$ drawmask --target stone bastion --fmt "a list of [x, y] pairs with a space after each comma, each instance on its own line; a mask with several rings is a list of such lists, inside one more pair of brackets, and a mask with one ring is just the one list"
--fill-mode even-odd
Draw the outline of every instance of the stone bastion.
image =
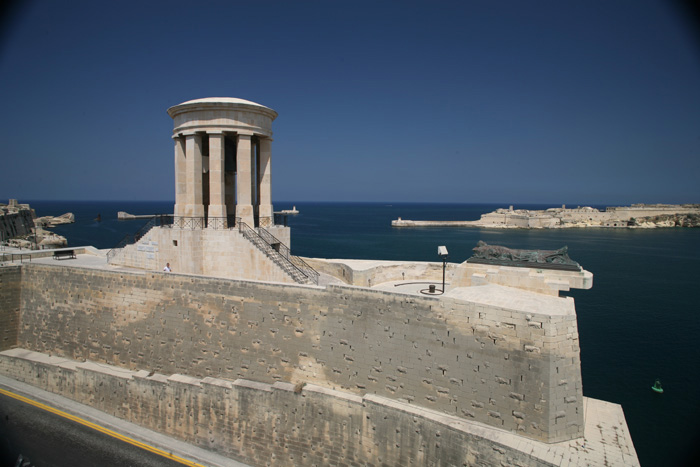
[[[535, 279], [501, 267], [452, 274], [454, 280], [471, 281], [469, 287], [456, 287], [443, 297], [419, 296], [375, 288], [347, 285], [309, 286], [153, 272], [83, 268], [37, 262], [0, 268], [0, 374], [55, 392], [111, 414], [254, 465], [354, 465], [363, 464], [410, 465], [561, 465], [603, 465], [612, 458], [637, 463], [620, 406], [583, 398], [575, 307], [571, 298], [525, 290]], [[494, 279], [500, 271], [505, 279], [506, 287]]]

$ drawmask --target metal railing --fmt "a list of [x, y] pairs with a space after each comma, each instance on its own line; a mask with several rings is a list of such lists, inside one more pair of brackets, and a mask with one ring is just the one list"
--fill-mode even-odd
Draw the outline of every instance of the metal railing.
[[319, 278], [319, 273], [300, 258], [292, 255], [288, 247], [263, 228], [259, 228], [257, 232], [238, 217], [236, 223], [241, 234], [277, 264], [298, 283], [311, 283], [317, 285]]
[[218, 230], [235, 229], [235, 216], [219, 217], [191, 217], [167, 215], [160, 215], [161, 220], [159, 225], [166, 227], [177, 228], [185, 230], [197, 230], [207, 228]]
[[32, 255], [27, 253], [4, 253], [0, 255], [0, 263], [6, 263], [4, 262], [14, 263], [15, 259], [19, 259], [20, 263], [23, 263], [25, 259], [28, 259], [30, 263], [32, 259]]
[[299, 257], [291, 254], [290, 248], [275, 237], [268, 231], [261, 227], [258, 230], [258, 234], [269, 244], [283, 257], [292, 263], [297, 268], [303, 272], [314, 284], [318, 284], [319, 273]]
[[271, 216], [267, 217], [259, 217], [258, 220], [258, 226], [264, 228], [268, 228], [274, 226], [274, 218]]

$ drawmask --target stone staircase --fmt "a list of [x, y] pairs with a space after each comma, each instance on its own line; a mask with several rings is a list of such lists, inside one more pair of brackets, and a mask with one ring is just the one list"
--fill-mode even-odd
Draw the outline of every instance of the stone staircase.
[[237, 218], [237, 225], [240, 233], [276, 264], [298, 283], [318, 285], [319, 277], [319, 273], [300, 258], [291, 254], [289, 248], [265, 229], [261, 227], [255, 230]]

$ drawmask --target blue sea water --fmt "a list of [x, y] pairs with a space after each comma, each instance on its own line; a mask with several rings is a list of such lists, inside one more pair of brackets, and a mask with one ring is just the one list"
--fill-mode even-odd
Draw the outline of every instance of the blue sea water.
[[[427, 261], [437, 261], [437, 245], [447, 245], [451, 262], [463, 262], [479, 240], [514, 248], [555, 249], [567, 244], [571, 258], [595, 275], [592, 290], [573, 290], [569, 293], [576, 301], [580, 340], [584, 396], [622, 404], [640, 462], [644, 466], [671, 465], [689, 465], [697, 454], [700, 443], [700, 372], [697, 367], [700, 360], [700, 323], [697, 290], [700, 286], [700, 229], [636, 229], [494, 230], [470, 228], [437, 228], [399, 229], [391, 227], [391, 220], [398, 218], [417, 220], [472, 220], [503, 205], [375, 203], [329, 203], [277, 202], [275, 209], [291, 209], [294, 204], [301, 213], [290, 217], [293, 254], [311, 257]], [[67, 237], [70, 246], [91, 245], [104, 249], [116, 245], [124, 235], [136, 232], [146, 220], [118, 221], [115, 214], [121, 209], [132, 214], [172, 213], [173, 202], [105, 202], [29, 201], [39, 216], [74, 212], [77, 223], [56, 227], [53, 231]], [[660, 395], [650, 390], [655, 378], [661, 379], [665, 392]], [[517, 208], [541, 209], [552, 206], [523, 206]], [[102, 222], [94, 221], [100, 213]]]

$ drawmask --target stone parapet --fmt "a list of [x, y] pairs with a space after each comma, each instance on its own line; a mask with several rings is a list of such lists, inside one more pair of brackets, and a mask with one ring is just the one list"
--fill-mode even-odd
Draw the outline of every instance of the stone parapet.
[[[442, 281], [443, 263], [429, 262], [385, 261], [309, 258], [303, 259], [316, 270], [337, 278], [347, 284], [363, 287], [371, 287], [378, 284], [395, 281]], [[449, 283], [458, 265], [452, 263], [448, 263], [446, 267], [446, 276]]]
[[593, 285], [593, 274], [585, 270], [573, 271], [518, 267], [491, 265], [463, 262], [454, 271], [451, 287], [470, 287], [491, 284], [496, 284], [548, 295], [558, 296], [561, 291], [568, 291], [572, 288], [579, 289], [590, 289]]

